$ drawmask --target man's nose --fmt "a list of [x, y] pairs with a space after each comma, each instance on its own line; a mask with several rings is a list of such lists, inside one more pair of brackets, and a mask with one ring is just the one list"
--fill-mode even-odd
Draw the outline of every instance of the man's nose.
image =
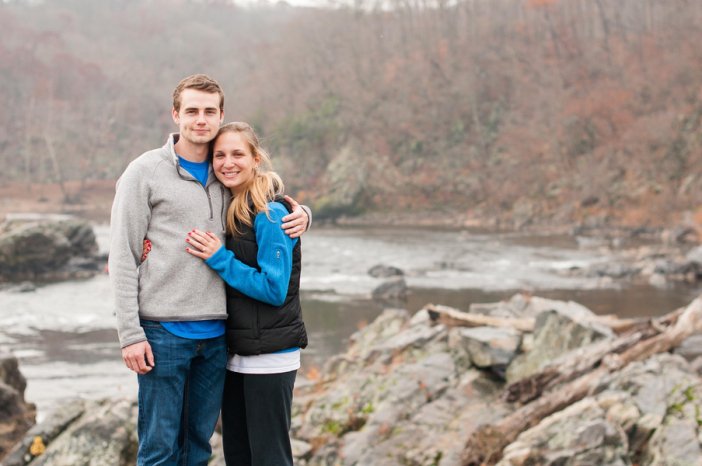
[[202, 124], [206, 123], [205, 113], [203, 112], [199, 112], [197, 118], [197, 123], [199, 124], [204, 123]]

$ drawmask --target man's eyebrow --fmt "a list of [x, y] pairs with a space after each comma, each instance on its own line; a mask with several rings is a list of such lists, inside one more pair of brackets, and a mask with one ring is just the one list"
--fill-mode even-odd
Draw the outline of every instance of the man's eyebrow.
[[[201, 109], [203, 107], [191, 106], [189, 107], [184, 107], [184, 111], [197, 110]], [[204, 107], [204, 109], [204, 110], [209, 111], [213, 110], [216, 111], [220, 109], [217, 107]]]

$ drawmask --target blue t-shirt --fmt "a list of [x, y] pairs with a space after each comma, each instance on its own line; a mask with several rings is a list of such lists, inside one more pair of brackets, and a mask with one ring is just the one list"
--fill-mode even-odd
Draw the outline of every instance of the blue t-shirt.
[[178, 156], [179, 161], [180, 165], [194, 177], [204, 186], [206, 186], [208, 178], [210, 164], [209, 160], [202, 162], [193, 162]]
[[[225, 333], [225, 320], [205, 320], [201, 321], [179, 321], [161, 322], [161, 324], [166, 330], [175, 335], [183, 338], [192, 339], [205, 339], [218, 337]], [[205, 187], [208, 178], [210, 161], [198, 162], [192, 162], [178, 156], [180, 165], [194, 177]], [[193, 290], [193, 293], [198, 293], [198, 290]]]

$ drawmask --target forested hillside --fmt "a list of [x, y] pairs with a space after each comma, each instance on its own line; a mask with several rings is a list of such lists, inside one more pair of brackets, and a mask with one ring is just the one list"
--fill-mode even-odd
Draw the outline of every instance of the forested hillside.
[[282, 3], [243, 8], [228, 1], [144, 0], [0, 1], [0, 128], [0, 182], [23, 180], [50, 181], [114, 179], [134, 156], [161, 143], [174, 127], [169, 115], [171, 90], [182, 76], [202, 71], [222, 82], [226, 93], [226, 119], [251, 121], [262, 135], [291, 191], [322, 214], [393, 209], [431, 209], [468, 218], [500, 220], [502, 225], [600, 223], [656, 226], [669, 222], [702, 221], [702, 41], [702, 2], [690, 0], [390, 0], [390, 4], [356, 0], [352, 7], [300, 8]]

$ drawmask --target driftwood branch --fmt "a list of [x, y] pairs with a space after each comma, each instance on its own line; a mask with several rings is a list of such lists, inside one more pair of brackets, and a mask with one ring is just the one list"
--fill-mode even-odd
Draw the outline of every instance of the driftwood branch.
[[534, 318], [513, 318], [495, 317], [487, 315], [474, 313], [468, 313], [451, 307], [440, 305], [428, 304], [424, 307], [428, 312], [431, 320], [450, 326], [477, 327], [483, 326], [500, 327], [508, 327], [525, 332], [531, 332], [534, 328]]
[[[510, 327], [523, 332], [530, 332], [534, 330], [535, 319], [531, 317], [516, 318], [504, 317], [497, 317], [476, 313], [470, 313], [457, 309], [442, 305], [426, 304], [425, 308], [433, 321], [449, 326], [477, 327], [479, 326]], [[650, 326], [650, 319], [643, 318], [633, 319], [622, 319], [612, 315], [593, 315], [586, 321], [604, 325], [611, 328], [617, 334], [627, 333]]]
[[620, 340], [618, 348], [621, 352], [608, 353], [601, 357], [601, 362], [598, 366], [539, 398], [519, 408], [510, 415], [493, 424], [482, 426], [468, 438], [462, 457], [462, 465], [473, 466], [496, 463], [500, 459], [503, 449], [515, 440], [520, 433], [537, 424], [544, 418], [594, 393], [601, 378], [610, 373], [623, 368], [633, 362], [643, 360], [655, 354], [668, 351], [678, 345], [686, 338], [695, 332], [702, 330], [702, 296], [695, 300], [677, 316], [667, 316], [674, 324], [647, 339], [640, 339], [632, 344], [633, 335], [627, 340]]
[[613, 340], [602, 340], [581, 348], [576, 349], [553, 361], [537, 373], [510, 384], [506, 389], [504, 397], [507, 401], [525, 403], [539, 397], [544, 392], [558, 385], [571, 381], [595, 368], [609, 355], [622, 353], [642, 341], [650, 338], [664, 331], [669, 326], [675, 323], [685, 309], [681, 308], [662, 317], [648, 321], [647, 325], [639, 324], [630, 328], [637, 330], [618, 337]]

